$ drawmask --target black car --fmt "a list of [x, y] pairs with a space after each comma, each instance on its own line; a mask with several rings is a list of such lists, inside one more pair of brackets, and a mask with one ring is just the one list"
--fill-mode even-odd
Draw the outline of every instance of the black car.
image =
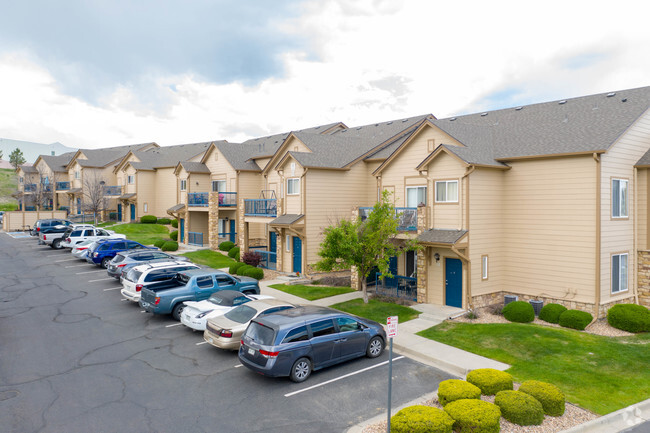
[[71, 221], [64, 219], [40, 219], [35, 222], [33, 227], [30, 231], [31, 236], [38, 236], [40, 232], [45, 231], [45, 232], [50, 231], [53, 227], [62, 225], [67, 227], [73, 224]]

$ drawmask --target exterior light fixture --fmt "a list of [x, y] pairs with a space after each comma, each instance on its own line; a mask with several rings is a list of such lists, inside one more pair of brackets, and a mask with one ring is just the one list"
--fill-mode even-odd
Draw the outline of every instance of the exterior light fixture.
[[439, 253], [435, 253], [434, 256], [435, 261], [438, 262], [440, 261], [440, 255]]

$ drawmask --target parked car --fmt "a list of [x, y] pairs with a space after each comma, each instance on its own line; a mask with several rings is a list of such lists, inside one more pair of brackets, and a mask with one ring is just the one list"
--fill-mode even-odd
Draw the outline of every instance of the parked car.
[[145, 246], [137, 242], [126, 239], [104, 239], [97, 241], [97, 244], [92, 247], [86, 257], [86, 261], [106, 268], [111, 260], [115, 257], [116, 254], [122, 251], [144, 249], [157, 250], [156, 247]]
[[38, 219], [34, 224], [33, 228], [29, 231], [32, 236], [38, 236], [41, 231], [49, 228], [53, 226], [62, 225], [69, 226], [73, 224], [71, 221], [64, 219]]
[[242, 338], [242, 343], [238, 353], [240, 362], [246, 367], [260, 374], [273, 377], [288, 375], [293, 382], [301, 382], [307, 379], [313, 371], [365, 355], [372, 358], [379, 356], [383, 351], [386, 340], [386, 334], [382, 325], [376, 322], [325, 307], [313, 306], [304, 306], [258, 317], [251, 321]]
[[64, 236], [71, 231], [75, 229], [93, 228], [93, 225], [83, 224], [73, 224], [69, 226], [60, 225], [42, 228], [39, 234], [39, 244], [44, 244], [56, 249], [63, 248], [62, 244], [64, 240]]
[[71, 248], [78, 243], [88, 240], [109, 239], [107, 238], [118, 239], [126, 239], [126, 235], [118, 234], [113, 231], [103, 229], [92, 226], [82, 226], [74, 225], [73, 227], [69, 227], [63, 235], [60, 245], [63, 248]]
[[190, 260], [187, 257], [175, 255], [160, 251], [142, 250], [132, 250], [128, 251], [124, 251], [116, 254], [107, 267], [107, 272], [109, 276], [119, 279], [127, 274], [133, 267], [147, 263], [176, 261], [179, 262], [186, 262]]
[[269, 314], [291, 308], [295, 308], [295, 306], [287, 302], [276, 299], [262, 299], [249, 302], [239, 306], [227, 312], [223, 315], [208, 319], [204, 333], [204, 340], [208, 343], [218, 348], [230, 350], [238, 350], [240, 346], [240, 341], [243, 334], [248, 326], [250, 321], [264, 314]]
[[272, 299], [273, 297], [266, 295], [262, 295], [244, 294], [238, 291], [230, 290], [222, 290], [210, 296], [207, 300], [199, 301], [185, 301], [185, 306], [181, 315], [181, 323], [189, 327], [194, 330], [205, 331], [207, 320], [216, 317], [220, 316], [241, 305], [254, 300], [265, 299]]
[[122, 280], [122, 287], [121, 294], [128, 300], [134, 302], [139, 302], [141, 295], [141, 291], [144, 287], [148, 287], [152, 284], [172, 279], [178, 272], [193, 269], [201, 269], [198, 265], [188, 262], [172, 261], [168, 261], [155, 263], [143, 264], [133, 267]]
[[0, 211], [0, 224], [4, 223], [3, 222], [4, 214], [5, 213], [4, 211]]
[[184, 301], [199, 301], [207, 299], [215, 292], [228, 289], [240, 291], [249, 294], [260, 294], [260, 288], [257, 280], [249, 277], [234, 277], [222, 271], [210, 269], [181, 271], [170, 281], [153, 284], [142, 289], [139, 304], [146, 312], [157, 314], [172, 314], [175, 320], [179, 320], [184, 307]]

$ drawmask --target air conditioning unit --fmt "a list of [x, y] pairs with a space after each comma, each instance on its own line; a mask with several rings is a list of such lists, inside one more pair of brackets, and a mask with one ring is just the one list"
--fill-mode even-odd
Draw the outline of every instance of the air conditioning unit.
[[530, 300], [529, 303], [533, 306], [534, 310], [535, 316], [539, 316], [539, 312], [540, 313], [544, 303], [540, 300]]
[[505, 295], [504, 298], [504, 305], [506, 305], [512, 302], [517, 301], [518, 301], [518, 296], [516, 295]]

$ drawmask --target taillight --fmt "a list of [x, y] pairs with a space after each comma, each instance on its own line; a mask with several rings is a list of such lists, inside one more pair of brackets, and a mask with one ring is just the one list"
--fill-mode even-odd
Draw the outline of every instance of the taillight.
[[125, 266], [127, 264], [121, 264], [116, 267], [121, 268]]
[[38, 233], [41, 229], [39, 226], [37, 229], [37, 231]]
[[72, 242], [71, 241], [71, 238], [67, 238], [66, 241], [68, 243]]
[[43, 240], [47, 240], [47, 239], [46, 235], [43, 235]]
[[260, 349], [259, 352], [261, 355], [267, 358], [276, 358], [279, 354], [279, 352], [271, 352]]
[[242, 338], [240, 341], [240, 345], [243, 346], [244, 346], [244, 342]]
[[154, 305], [158, 305], [160, 301], [160, 299], [161, 298], [157, 297], [155, 299]]
[[[141, 284], [137, 284], [135, 287], [136, 292], [140, 292], [143, 287], [143, 285]], [[156, 304], [158, 304], [159, 300], [159, 298], [156, 298]]]
[[99, 253], [98, 252], [94, 252], [96, 253], [93, 253], [93, 257], [96, 257], [94, 258], [98, 257]]
[[222, 330], [221, 330], [219, 334], [221, 337], [230, 338], [233, 336], [232, 331]]

